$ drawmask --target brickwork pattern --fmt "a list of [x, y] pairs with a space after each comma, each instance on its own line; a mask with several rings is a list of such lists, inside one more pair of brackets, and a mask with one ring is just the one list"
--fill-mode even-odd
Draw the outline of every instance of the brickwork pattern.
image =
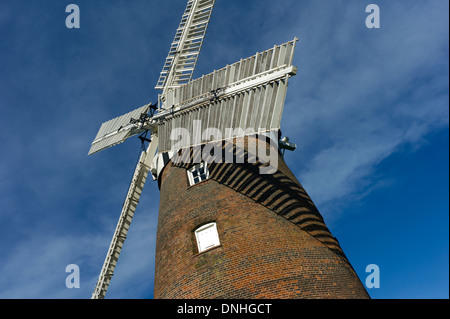
[[[332, 236], [312, 201], [279, 156], [279, 169], [275, 175], [260, 175], [256, 164], [210, 164], [210, 179], [194, 186], [189, 186], [185, 165], [176, 165], [169, 163], [163, 172], [160, 181], [161, 189], [160, 212], [158, 223], [155, 286], [154, 297], [164, 299], [215, 299], [264, 299], [337, 298], [369, 298], [368, 294], [344, 254], [336, 239]], [[194, 232], [199, 226], [216, 221], [221, 245], [203, 253], [198, 253]]]

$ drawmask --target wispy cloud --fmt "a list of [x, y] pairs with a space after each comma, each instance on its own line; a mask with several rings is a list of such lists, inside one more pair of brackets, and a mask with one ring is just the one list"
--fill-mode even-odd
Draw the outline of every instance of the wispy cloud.
[[[300, 72], [297, 79], [292, 79], [284, 120], [284, 129], [300, 146], [302, 164], [298, 160], [291, 165], [318, 205], [325, 208], [323, 212], [328, 216], [339, 211], [338, 207], [351, 196], [360, 197], [388, 177], [374, 175], [377, 165], [398, 150], [399, 146], [408, 143], [418, 147], [430, 132], [440, 130], [448, 125], [448, 19], [438, 13], [449, 5], [438, 1], [416, 1], [410, 2], [382, 3], [383, 24], [381, 30], [369, 30], [364, 27], [363, 5], [346, 6], [340, 2], [335, 2], [322, 12], [323, 18], [317, 32], [306, 32], [299, 46], [299, 56]], [[314, 25], [317, 15], [305, 12], [293, 29], [304, 30]], [[295, 113], [300, 115], [295, 117], [285, 116]], [[325, 19], [334, 15], [334, 19]]]
[[[36, 222], [32, 230], [26, 231], [27, 236], [19, 233], [15, 241], [8, 246], [14, 249], [2, 252], [2, 262], [0, 266], [1, 275], [0, 280], [0, 298], [16, 299], [41, 298], [64, 298], [87, 299], [91, 296], [107, 251], [118, 217], [118, 212], [113, 218], [105, 219], [100, 229], [75, 228], [65, 234], [59, 229], [59, 225], [47, 222], [40, 223]], [[155, 243], [156, 225], [155, 220], [157, 208], [153, 209], [145, 209], [146, 200], [138, 212], [116, 270], [116, 275], [112, 283], [108, 298], [138, 298], [143, 295], [152, 296], [151, 284], [153, 280], [154, 262], [154, 256], [151, 252], [154, 248]], [[75, 264], [80, 267], [81, 289], [68, 289], [65, 285], [66, 276], [70, 275], [64, 271], [68, 264]], [[141, 278], [140, 282], [135, 280]]]

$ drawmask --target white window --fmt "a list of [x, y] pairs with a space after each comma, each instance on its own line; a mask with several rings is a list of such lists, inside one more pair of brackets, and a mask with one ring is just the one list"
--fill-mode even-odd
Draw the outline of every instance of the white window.
[[218, 237], [217, 227], [216, 223], [211, 223], [198, 228], [195, 232], [196, 239], [197, 241], [198, 249], [199, 253], [200, 253], [214, 247], [220, 246], [219, 235]]
[[195, 185], [209, 178], [209, 173], [208, 168], [206, 163], [202, 163], [197, 165], [188, 170], [188, 175], [189, 181], [191, 186]]

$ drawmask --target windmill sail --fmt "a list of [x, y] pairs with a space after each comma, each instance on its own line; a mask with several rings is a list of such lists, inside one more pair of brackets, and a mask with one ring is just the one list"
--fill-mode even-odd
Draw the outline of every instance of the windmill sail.
[[[152, 139], [147, 151], [142, 153], [138, 164], [135, 170], [119, 220], [95, 289], [91, 299], [100, 299], [104, 298], [120, 254], [137, 205], [149, 172], [158, 169], [152, 166], [156, 151], [159, 147], [157, 125], [145, 116], [146, 121], [132, 121], [140, 119], [142, 115], [148, 114], [151, 105], [146, 105], [122, 116], [107, 122], [102, 125], [89, 151], [90, 155], [123, 142], [129, 138], [150, 128]], [[184, 13], [156, 87], [162, 90], [164, 95], [168, 88], [177, 87], [191, 80], [207, 29], [214, 5], [215, 0], [189, 0]]]
[[130, 226], [132, 220], [147, 178], [150, 170], [152, 160], [156, 152], [158, 144], [158, 137], [154, 135], [146, 152], [143, 152], [137, 165], [125, 200], [119, 220], [112, 240], [103, 266], [96, 286], [91, 299], [102, 299], [104, 298], [110, 282]]
[[[279, 130], [288, 84], [288, 79], [298, 71], [292, 64], [295, 45], [298, 39], [294, 40], [253, 56], [205, 76], [180, 87], [167, 91], [166, 103], [172, 104], [173, 108], [156, 116], [155, 119], [161, 119], [158, 130], [160, 138], [159, 153], [175, 151], [175, 141], [170, 140], [173, 131], [181, 128], [188, 132], [192, 138], [201, 125], [201, 129], [214, 128], [223, 134], [221, 140], [236, 137], [236, 132], [245, 131], [245, 135]], [[181, 148], [195, 145], [195, 139], [186, 139], [182, 141], [176, 141], [176, 147]], [[202, 143], [217, 141], [217, 136], [216, 139], [202, 139]], [[193, 126], [195, 120], [198, 126]]]
[[284, 67], [292, 66], [296, 43], [299, 39], [295, 38], [294, 40], [288, 42], [252, 56], [213, 72], [208, 75], [205, 75], [185, 85], [170, 90], [167, 94], [172, 96], [172, 100], [168, 103], [169, 108], [173, 105], [182, 104], [195, 99], [204, 94], [208, 94], [216, 89], [230, 86], [234, 84], [242, 83], [250, 79], [261, 78], [278, 70]]
[[191, 80], [199, 55], [214, 6], [215, 0], [189, 0], [173, 42], [171, 46], [159, 79], [155, 88], [165, 90], [171, 87], [175, 87], [187, 83]]
[[136, 120], [140, 119], [141, 115], [149, 113], [150, 106], [146, 105], [119, 117], [116, 118], [102, 124], [98, 133], [92, 144], [88, 155], [91, 155], [113, 146], [122, 143], [129, 138], [145, 131], [141, 126], [132, 122], [132, 120]]

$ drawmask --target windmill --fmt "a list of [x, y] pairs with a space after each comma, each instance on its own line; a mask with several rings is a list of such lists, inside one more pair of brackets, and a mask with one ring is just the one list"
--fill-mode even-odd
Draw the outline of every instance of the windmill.
[[[165, 168], [180, 153], [180, 149], [191, 149], [195, 146], [258, 135], [277, 142], [277, 148], [293, 150], [297, 147], [286, 138], [279, 140], [280, 124], [289, 78], [297, 74], [297, 68], [292, 65], [297, 38], [259, 53], [196, 79], [191, 80], [216, 0], [189, 0], [155, 88], [161, 91], [156, 104], [149, 104], [102, 124], [89, 152], [91, 155], [124, 142], [131, 137], [139, 136], [143, 144], [149, 143], [141, 155], [137, 165], [108, 251], [96, 286], [92, 298], [103, 299], [106, 293], [147, 178], [151, 174], [154, 180], [160, 180]], [[199, 170], [189, 176], [191, 185], [208, 178], [207, 163], [202, 163]], [[198, 140], [200, 128], [215, 128], [220, 132], [226, 132], [219, 136], [207, 135]], [[192, 138], [173, 143], [173, 133], [183, 127], [183, 132]], [[207, 230], [202, 236], [210, 238], [213, 230], [206, 224], [196, 230]], [[331, 240], [331, 245], [339, 246], [336, 242]], [[199, 245], [201, 238], [197, 237]]]

